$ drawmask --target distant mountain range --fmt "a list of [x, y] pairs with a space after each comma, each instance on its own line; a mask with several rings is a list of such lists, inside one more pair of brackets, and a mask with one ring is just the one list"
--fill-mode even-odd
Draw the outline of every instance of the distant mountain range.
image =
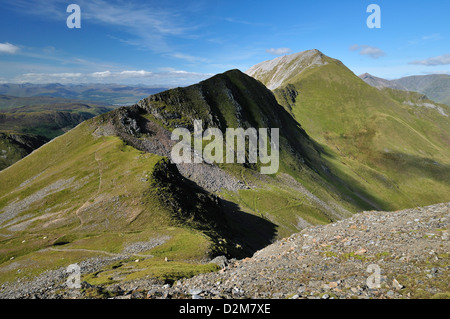
[[379, 88], [389, 88], [408, 91], [418, 92], [424, 94], [433, 101], [450, 105], [450, 75], [443, 74], [439, 74], [415, 76], [409, 76], [394, 80], [386, 80], [366, 73], [358, 76], [370, 85]]
[[130, 86], [106, 84], [63, 85], [58, 83], [50, 84], [0, 84], [0, 134], [1, 155], [0, 162], [0, 170], [7, 167], [28, 154], [33, 150], [51, 139], [64, 133], [85, 120], [102, 113], [109, 111], [118, 106], [131, 105], [149, 95], [165, 90], [165, 88], [159, 88], [140, 86]]
[[48, 84], [33, 84], [29, 83], [21, 84], [14, 84], [8, 83], [6, 84], [0, 84], [0, 94], [21, 97], [48, 97], [52, 99], [58, 98], [73, 99], [110, 105], [130, 105], [149, 95], [163, 91], [168, 88], [160, 88], [140, 86], [130, 86], [110, 84], [94, 84], [64, 85], [58, 83]]

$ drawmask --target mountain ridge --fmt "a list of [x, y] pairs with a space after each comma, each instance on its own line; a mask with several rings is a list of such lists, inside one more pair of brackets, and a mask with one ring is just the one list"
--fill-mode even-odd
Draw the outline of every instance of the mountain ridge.
[[[37, 276], [95, 258], [93, 267], [83, 273], [82, 279], [91, 297], [108, 297], [116, 294], [95, 287], [115, 286], [144, 278], [155, 278], [170, 286], [181, 278], [216, 271], [223, 266], [208, 262], [214, 257], [239, 258], [248, 257], [277, 240], [317, 225], [320, 230], [360, 211], [398, 209], [445, 201], [449, 194], [448, 119], [436, 109], [418, 105], [426, 101], [419, 96], [373, 88], [357, 77], [339, 61], [314, 50], [276, 61], [281, 63], [276, 70], [280, 74], [287, 68], [294, 66], [287, 76], [277, 77], [274, 71], [261, 81], [236, 70], [230, 70], [194, 85], [156, 93], [128, 107], [121, 107], [83, 122], [0, 173], [0, 218], [1, 282], [5, 283]], [[169, 137], [176, 127], [192, 128], [193, 120], [201, 120], [205, 128], [262, 128], [278, 127], [280, 131], [280, 166], [277, 174], [263, 175], [258, 172], [260, 163], [226, 164], [174, 164], [170, 162], [170, 151], [175, 142]], [[264, 81], [280, 84], [272, 91], [266, 87]]]
[[[309, 136], [320, 144], [330, 155], [329, 160], [336, 164], [333, 168], [343, 178], [353, 176], [354, 180], [384, 203], [384, 209], [394, 209], [393, 203], [403, 203], [401, 207], [412, 207], [445, 201], [449, 194], [448, 184], [439, 176], [450, 176], [448, 156], [444, 156], [449, 150], [449, 123], [447, 117], [450, 111], [448, 106], [434, 103], [424, 98], [408, 97], [402, 92], [379, 90], [367, 84], [339, 61], [326, 57], [328, 64], [304, 68], [300, 73], [294, 72], [288, 77], [273, 91], [279, 103], [285, 107], [303, 127]], [[258, 73], [256, 79], [264, 83], [271, 79], [271, 73]], [[438, 174], [429, 164], [434, 163], [443, 169]], [[440, 189], [438, 198], [430, 189]], [[427, 184], [428, 195], [424, 194], [423, 183]], [[281, 63], [278, 69], [289, 66]], [[274, 63], [281, 60], [273, 59]]]
[[[58, 137], [0, 173], [0, 179], [7, 181], [0, 186], [0, 226], [2, 258], [0, 268], [2, 282], [41, 274], [45, 270], [85, 260], [93, 255], [114, 257], [115, 264], [108, 263], [85, 277], [91, 283], [104, 284], [122, 277], [128, 280], [149, 275], [171, 282], [179, 278], [217, 269], [214, 265], [204, 264], [205, 260], [222, 255], [242, 258], [267, 245], [275, 238], [291, 234], [309, 225], [324, 224], [350, 215], [360, 207], [371, 206], [357, 201], [349, 190], [337, 188], [335, 184], [344, 185], [330, 173], [320, 158], [322, 152], [275, 99], [272, 93], [259, 82], [236, 69], [189, 87], [174, 89], [153, 95], [130, 107], [121, 107], [83, 122], [65, 134]], [[170, 133], [175, 127], [192, 125], [192, 119], [204, 120], [205, 127], [262, 126], [280, 125], [282, 152], [280, 174], [292, 174], [291, 180], [259, 174], [258, 165], [240, 164], [185, 166], [170, 163], [168, 153], [175, 142], [170, 139]], [[159, 237], [169, 238], [155, 248], [149, 244]], [[140, 244], [143, 248], [130, 255], [122, 252]]]

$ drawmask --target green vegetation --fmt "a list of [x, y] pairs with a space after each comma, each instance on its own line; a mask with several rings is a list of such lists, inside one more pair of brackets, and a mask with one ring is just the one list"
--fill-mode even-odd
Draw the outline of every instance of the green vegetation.
[[66, 132], [85, 120], [106, 112], [111, 110], [111, 108], [100, 106], [77, 103], [56, 103], [54, 104], [25, 106], [8, 109], [0, 114], [0, 131], [12, 132], [29, 134], [41, 136], [51, 139]]
[[14, 270], [3, 272], [0, 277], [4, 281], [23, 276], [35, 275], [45, 270], [53, 269], [83, 260], [94, 255], [107, 256], [121, 253], [123, 249], [135, 242], [147, 241], [165, 234], [171, 238], [159, 249], [167, 248], [166, 255], [174, 259], [177, 255], [181, 263], [189, 260], [190, 267], [184, 266], [183, 271], [192, 272], [198, 267], [206, 269], [198, 263], [207, 257], [210, 252], [211, 242], [198, 231], [193, 231], [182, 225], [178, 225], [171, 217], [172, 212], [161, 204], [157, 195], [151, 188], [151, 182], [146, 180], [151, 174], [161, 157], [139, 151], [125, 144], [117, 137], [94, 137], [92, 122], [85, 122], [73, 130], [34, 152], [32, 156], [25, 158], [0, 173], [2, 183], [0, 187], [0, 206], [2, 210], [1, 265], [8, 269], [8, 264], [19, 263], [24, 270], [19, 274]]
[[417, 92], [424, 94], [434, 101], [445, 104], [450, 105], [450, 75], [446, 74], [432, 74], [434, 75], [415, 76], [411, 76], [398, 79], [393, 81], [399, 84], [406, 88], [407, 90]]
[[[288, 79], [274, 91], [276, 98], [302, 125], [306, 132], [325, 149], [323, 156], [332, 172], [345, 182], [360, 199], [378, 209], [392, 210], [447, 201], [450, 194], [449, 186], [450, 174], [450, 140], [448, 134], [450, 127], [448, 118], [435, 109], [419, 105], [430, 101], [422, 99], [419, 94], [386, 89], [381, 91], [368, 85], [358, 78], [339, 61], [323, 56], [324, 65], [310, 68], [299, 74]], [[450, 109], [444, 105], [438, 105], [449, 115]]]
[[[192, 86], [170, 90], [153, 95], [128, 108], [119, 108], [83, 122], [0, 173], [0, 282], [32, 276], [96, 256], [121, 259], [83, 278], [91, 284], [102, 285], [152, 276], [170, 282], [199, 273], [218, 270], [216, 266], [204, 262], [217, 255], [240, 258], [248, 256], [279, 238], [288, 236], [309, 225], [327, 224], [361, 210], [376, 209], [395, 209], [429, 204], [448, 200], [450, 175], [449, 120], [435, 109], [419, 106], [424, 100], [419, 95], [391, 90], [378, 90], [367, 85], [338, 61], [319, 55], [323, 62], [294, 75], [272, 93], [261, 83], [237, 70], [228, 71]], [[171, 129], [181, 126], [192, 128], [194, 119], [202, 120], [205, 127], [280, 128], [280, 171], [269, 176], [259, 174], [259, 164], [219, 164], [221, 170], [244, 183], [246, 187], [213, 193], [182, 176], [166, 156]], [[345, 259], [366, 257], [352, 252], [339, 256], [328, 250], [324, 256]], [[8, 115], [12, 119], [27, 121], [27, 109], [23, 108]], [[82, 107], [70, 110], [69, 119], [85, 114]], [[29, 115], [49, 117], [46, 110], [40, 110]], [[33, 133], [49, 132], [49, 127], [35, 127]], [[103, 296], [106, 292], [93, 289], [92, 297]], [[382, 253], [376, 258], [389, 258], [389, 254]], [[137, 243], [143, 248], [131, 250]]]
[[[52, 100], [50, 104], [33, 104], [33, 98], [20, 98], [4, 96], [0, 96], [0, 170], [4, 169], [19, 160], [50, 140], [66, 132], [85, 120], [106, 112], [112, 109], [107, 107], [77, 103], [58, 103]], [[11, 104], [7, 105], [18, 105], [18, 107], [7, 107], [3, 106], [4, 110], [2, 112], [2, 104], [5, 100]], [[37, 101], [41, 101], [41, 98], [36, 98]], [[20, 103], [31, 103], [25, 105]]]

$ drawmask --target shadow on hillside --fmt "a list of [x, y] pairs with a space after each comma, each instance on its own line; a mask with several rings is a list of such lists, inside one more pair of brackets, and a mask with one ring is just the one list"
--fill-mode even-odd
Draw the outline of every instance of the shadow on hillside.
[[239, 206], [232, 202], [223, 199], [207, 191], [191, 180], [186, 178], [180, 174], [176, 165], [171, 163], [168, 158], [164, 158], [155, 165], [152, 175], [152, 180], [151, 190], [155, 191], [162, 205], [171, 211], [171, 217], [180, 225], [200, 231], [210, 238], [213, 244], [211, 257], [225, 254], [230, 258], [242, 258], [249, 257], [255, 252], [270, 244], [276, 236], [276, 225], [260, 217], [241, 211]]
[[240, 244], [244, 249], [243, 256], [232, 256], [238, 258], [243, 258], [252, 256], [257, 251], [271, 244], [276, 238], [277, 234], [276, 225], [268, 220], [249, 213], [243, 212], [237, 204], [227, 200], [221, 199], [222, 210], [227, 224], [226, 229], [230, 232], [226, 235]]

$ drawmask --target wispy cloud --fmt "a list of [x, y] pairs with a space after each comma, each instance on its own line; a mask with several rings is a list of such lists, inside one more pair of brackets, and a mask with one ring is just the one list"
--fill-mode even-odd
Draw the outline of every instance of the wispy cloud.
[[[198, 27], [185, 21], [180, 13], [177, 13], [176, 8], [166, 9], [161, 9], [162, 6], [152, 5], [147, 2], [141, 2], [123, 1], [117, 0], [113, 1], [97, 0], [77, 0], [76, 3], [81, 7], [81, 17], [83, 21], [88, 21], [92, 24], [102, 25], [110, 27], [119, 31], [122, 36], [116, 36], [117, 39], [124, 43], [137, 46], [157, 52], [168, 52], [172, 51], [167, 41], [167, 37], [174, 36], [187, 36]], [[11, 2], [11, 6], [17, 10], [27, 14], [42, 16], [42, 17], [65, 21], [67, 15], [65, 8], [69, 2], [61, 0], [49, 0], [44, 2], [36, 0], [18, 0]]]
[[168, 54], [168, 56], [179, 59], [187, 61], [193, 63], [207, 63], [211, 62], [209, 59], [201, 57], [194, 56], [182, 53], [176, 52], [174, 53], [172, 53]]
[[244, 20], [231, 17], [228, 17], [224, 18], [224, 20], [230, 23], [240, 24], [245, 25], [259, 27], [265, 26], [269, 26], [270, 25], [266, 23], [254, 22]]
[[279, 55], [288, 54], [292, 52], [293, 51], [289, 48], [269, 48], [271, 49], [267, 49], [266, 52], [267, 53], [274, 55]]
[[425, 35], [419, 38], [416, 38], [407, 42], [414, 45], [416, 44], [420, 44], [431, 41], [438, 41], [443, 39], [442, 35], [438, 33], [435, 33], [431, 34]]
[[18, 52], [20, 49], [19, 47], [14, 45], [7, 42], [5, 43], [0, 43], [0, 53], [14, 54]]
[[428, 58], [423, 60], [416, 60], [409, 63], [410, 64], [416, 65], [435, 66], [442, 65], [446, 65], [450, 64], [450, 54], [445, 54], [440, 56]]
[[422, 73], [427, 75], [438, 74], [450, 75], [450, 70], [434, 70], [436, 71], [422, 72]]
[[359, 45], [355, 44], [349, 47], [350, 51], [359, 51], [360, 56], [361, 55], [366, 55], [374, 59], [377, 59], [387, 54], [384, 51], [379, 48], [373, 46], [365, 45]]

